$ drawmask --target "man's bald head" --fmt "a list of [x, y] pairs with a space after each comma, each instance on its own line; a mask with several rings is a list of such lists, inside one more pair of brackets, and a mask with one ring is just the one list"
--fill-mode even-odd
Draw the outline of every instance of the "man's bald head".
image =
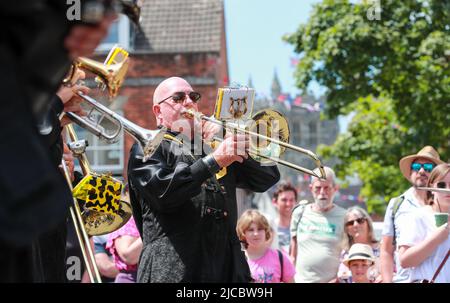
[[184, 79], [179, 77], [171, 77], [164, 80], [159, 84], [155, 90], [153, 97], [153, 105], [155, 105], [162, 100], [172, 95], [174, 92], [179, 91], [184, 91], [184, 89], [176, 89], [179, 88], [184, 88], [189, 87], [191, 91], [193, 89], [192, 88], [188, 82]]
[[[187, 95], [194, 90], [189, 83], [184, 79], [179, 77], [172, 77], [167, 79], [166, 79], [159, 84], [155, 90], [153, 97], [153, 112], [156, 118], [157, 124], [159, 127], [160, 125], [177, 132], [182, 132], [191, 137], [194, 129], [194, 120], [182, 117], [182, 112], [187, 109], [191, 109], [198, 111], [197, 103]], [[186, 94], [186, 99], [176, 102], [170, 97], [179, 92], [182, 92]], [[162, 100], [168, 100], [162, 103], [161, 103]]]

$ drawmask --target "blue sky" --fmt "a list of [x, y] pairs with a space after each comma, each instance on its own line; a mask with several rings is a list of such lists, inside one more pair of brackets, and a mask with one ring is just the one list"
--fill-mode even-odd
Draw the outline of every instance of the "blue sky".
[[[225, 0], [225, 16], [229, 66], [230, 80], [246, 85], [250, 76], [257, 91], [269, 94], [275, 68], [280, 80], [283, 91], [294, 94], [300, 90], [295, 88], [293, 74], [295, 68], [291, 66], [290, 58], [297, 57], [292, 46], [282, 41], [282, 36], [287, 33], [295, 32], [299, 25], [306, 22], [311, 11], [312, 5], [319, 2], [318, 0]], [[316, 85], [312, 85], [311, 89], [314, 94], [320, 94], [322, 90]]]
[[[283, 92], [295, 95], [300, 91], [295, 87], [294, 70], [289, 59], [299, 57], [293, 50], [293, 46], [282, 41], [282, 35], [295, 32], [301, 23], [306, 23], [311, 12], [313, 4], [320, 3], [322, 0], [224, 0], [225, 6], [225, 15], [230, 81], [246, 85], [250, 76], [257, 92], [269, 94], [275, 69], [279, 77]], [[314, 95], [319, 96], [323, 94], [324, 89], [313, 83], [308, 88]], [[339, 117], [340, 128], [341, 132], [345, 131], [349, 121], [349, 117]]]

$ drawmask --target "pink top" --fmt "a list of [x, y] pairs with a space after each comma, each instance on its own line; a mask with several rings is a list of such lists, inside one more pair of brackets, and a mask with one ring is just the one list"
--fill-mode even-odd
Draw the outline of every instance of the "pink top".
[[129, 265], [123, 262], [116, 250], [114, 245], [114, 241], [121, 236], [126, 235], [138, 238], [141, 236], [138, 231], [133, 217], [132, 216], [124, 226], [110, 234], [106, 245], [106, 249], [108, 249], [112, 255], [117, 269], [121, 271], [137, 271], [137, 264], [133, 265]]
[[251, 273], [252, 277], [256, 283], [274, 283], [287, 282], [293, 279], [295, 273], [295, 269], [292, 263], [287, 255], [282, 251], [283, 261], [283, 277], [281, 277], [281, 270], [279, 256], [277, 250], [269, 248], [263, 256], [255, 260], [247, 259]]

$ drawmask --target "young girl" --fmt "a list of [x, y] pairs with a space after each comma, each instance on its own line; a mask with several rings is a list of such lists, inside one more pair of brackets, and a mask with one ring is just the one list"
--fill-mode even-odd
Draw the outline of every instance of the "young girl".
[[248, 210], [243, 213], [238, 222], [236, 230], [240, 241], [244, 243], [248, 263], [254, 282], [261, 283], [276, 283], [283, 282], [294, 283], [295, 268], [287, 255], [278, 250], [270, 248], [272, 233], [273, 232], [266, 218], [261, 213], [256, 210]]
[[[413, 213], [407, 218], [410, 228], [402, 232], [398, 241], [401, 266], [407, 268], [412, 266], [411, 277], [411, 282], [417, 282], [423, 280], [431, 280], [436, 271], [444, 259], [447, 253], [450, 249], [449, 222], [437, 227], [435, 221], [434, 213], [450, 213], [450, 192], [443, 192], [433, 191], [428, 193], [432, 199], [429, 205], [424, 206]], [[429, 187], [450, 189], [450, 164], [446, 163], [437, 166], [433, 169], [428, 182]], [[441, 283], [450, 283], [450, 261], [447, 261], [434, 282]]]

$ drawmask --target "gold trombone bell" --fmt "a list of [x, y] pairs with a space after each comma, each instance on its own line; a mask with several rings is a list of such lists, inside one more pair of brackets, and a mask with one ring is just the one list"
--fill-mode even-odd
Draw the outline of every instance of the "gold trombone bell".
[[84, 69], [89, 71], [97, 75], [101, 79], [101, 83], [107, 87], [110, 98], [117, 96], [119, 90], [125, 78], [126, 73], [128, 69], [129, 63], [129, 57], [124, 58], [123, 62], [107, 65], [88, 58], [80, 57], [73, 62], [70, 70], [69, 77], [62, 82], [67, 85], [73, 84], [73, 79], [78, 69]]
[[[193, 110], [185, 110], [182, 114], [187, 117], [201, 119], [220, 125], [227, 130], [239, 132], [250, 136], [250, 146], [248, 153], [252, 158], [259, 162], [274, 162], [321, 179], [326, 179], [326, 174], [322, 164], [318, 156], [311, 151], [288, 143], [289, 141], [289, 131], [288, 122], [282, 114], [273, 110], [266, 109], [258, 112], [253, 116], [249, 127], [244, 127], [233, 122], [221, 121], [211, 117], [208, 117], [201, 113]], [[281, 159], [280, 157], [286, 149], [289, 149], [306, 155], [313, 160], [320, 173], [318, 174], [312, 170]], [[265, 133], [266, 135], [260, 134]]]

